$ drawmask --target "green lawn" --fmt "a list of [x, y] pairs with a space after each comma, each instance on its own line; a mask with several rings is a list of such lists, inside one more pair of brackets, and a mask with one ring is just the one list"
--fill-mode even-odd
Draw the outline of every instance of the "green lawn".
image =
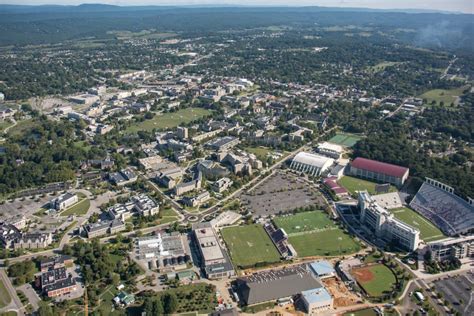
[[324, 211], [316, 211], [312, 212], [308, 212], [300, 213], [294, 215], [288, 216], [275, 217], [274, 222], [277, 227], [284, 229], [286, 233], [290, 235], [296, 233], [307, 231], [312, 231], [316, 229], [322, 229], [335, 226], [334, 224], [329, 218]]
[[1, 279], [0, 281], [0, 308], [2, 308], [6, 306], [11, 302], [11, 298], [7, 289]]
[[248, 152], [256, 155], [258, 159], [263, 161], [264, 160], [267, 158], [267, 154], [272, 151], [271, 150], [271, 149], [264, 147], [261, 146], [257, 147], [247, 147], [244, 149]]
[[205, 117], [213, 113], [209, 110], [201, 108], [192, 107], [190, 108], [183, 109], [173, 113], [167, 113], [160, 115], [158, 114], [150, 120], [147, 120], [133, 124], [127, 129], [127, 133], [134, 133], [140, 131], [151, 131], [154, 129], [167, 129], [174, 128], [182, 124], [186, 124], [198, 119]]
[[[356, 191], [362, 191], [367, 190], [371, 195], [375, 195], [376, 193], [375, 188], [377, 184], [377, 183], [357, 178], [349, 176], [345, 176], [338, 180], [338, 183], [346, 189], [352, 194], [356, 194]], [[395, 192], [397, 191], [396, 187], [395, 187], [391, 185], [389, 191], [390, 192]]]
[[441, 105], [440, 102], [443, 102], [445, 106], [449, 106], [453, 103], [455, 103], [458, 96], [461, 96], [466, 87], [459, 87], [461, 88], [447, 89], [437, 89], [429, 90], [418, 97], [422, 98], [427, 100], [427, 104], [430, 105], [434, 101], [437, 105]]
[[26, 132], [35, 126], [37, 123], [31, 119], [26, 120], [20, 121], [19, 121], [16, 126], [12, 127], [8, 132], [8, 135], [13, 136], [19, 136]]
[[223, 228], [221, 232], [225, 241], [234, 264], [243, 268], [253, 266], [258, 263], [272, 263], [280, 261], [280, 256], [276, 248], [262, 226], [257, 224], [243, 226]]
[[79, 202], [78, 202], [72, 206], [61, 213], [61, 216], [77, 215], [77, 216], [86, 214], [90, 207], [90, 200], [83, 195], [84, 194], [78, 193], [79, 198]]
[[345, 313], [343, 316], [375, 316], [379, 315], [375, 312], [375, 310], [371, 308], [367, 308], [369, 309], [366, 309], [350, 312]]
[[361, 268], [354, 269], [353, 272], [357, 273], [358, 271], [367, 270], [372, 274], [372, 279], [368, 281], [362, 281], [358, 278], [356, 274], [356, 278], [361, 286], [363, 287], [367, 294], [373, 297], [378, 297], [384, 294], [385, 291], [389, 291], [396, 282], [396, 278], [392, 271], [389, 268], [382, 264], [377, 264], [369, 267]]
[[433, 224], [415, 211], [405, 207], [390, 210], [394, 215], [398, 219], [413, 227], [420, 229], [420, 237], [424, 242], [429, 242], [446, 238], [446, 236]]
[[322, 256], [334, 256], [354, 253], [360, 250], [360, 246], [351, 236], [347, 234], [333, 222], [329, 218], [326, 213], [319, 211], [300, 213], [295, 215], [275, 218], [274, 222], [277, 227], [283, 228], [288, 235], [290, 244], [294, 247], [299, 257]]
[[341, 146], [350, 147], [354, 146], [356, 143], [362, 139], [362, 137], [354, 134], [344, 133], [337, 133], [336, 135], [331, 138], [328, 142], [341, 145]]
[[1, 121], [0, 122], [0, 132], [4, 130], [10, 126], [14, 124], [7, 120], [3, 120]]
[[388, 67], [394, 66], [400, 64], [402, 64], [402, 62], [395, 62], [385, 61], [387, 62], [382, 62], [377, 64], [373, 66], [368, 67], [368, 70], [371, 72], [375, 73], [383, 71]]

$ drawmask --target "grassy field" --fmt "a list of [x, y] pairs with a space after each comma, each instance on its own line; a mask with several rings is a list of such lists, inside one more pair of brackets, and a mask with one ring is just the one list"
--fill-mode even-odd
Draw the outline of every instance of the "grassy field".
[[312, 231], [316, 229], [322, 229], [330, 227], [334, 225], [333, 223], [323, 211], [316, 211], [310, 212], [299, 213], [295, 215], [287, 216], [275, 217], [274, 222], [277, 226], [284, 229], [286, 233], [290, 235], [292, 234], [309, 231]]
[[390, 210], [394, 215], [398, 219], [413, 227], [420, 229], [420, 236], [423, 241], [429, 242], [442, 239], [446, 237], [438, 228], [429, 221], [415, 211], [405, 207]]
[[78, 193], [79, 201], [71, 207], [67, 209], [61, 213], [61, 216], [78, 215], [85, 215], [89, 209], [90, 207], [90, 200], [86, 198], [84, 194], [80, 193]]
[[[375, 188], [377, 184], [377, 183], [357, 178], [348, 176], [344, 176], [337, 182], [346, 189], [352, 194], [356, 194], [356, 191], [362, 191], [367, 190], [371, 195], [375, 195], [376, 193]], [[390, 186], [389, 192], [395, 192], [397, 191], [396, 187], [392, 186]]]
[[19, 136], [23, 134], [25, 132], [29, 130], [34, 127], [37, 123], [30, 119], [27, 120], [19, 121], [16, 126], [15, 126], [8, 130], [8, 135], [13, 136]]
[[333, 256], [354, 253], [360, 250], [360, 245], [349, 235], [339, 228], [329, 218], [324, 212], [320, 211], [300, 213], [292, 216], [280, 217], [276, 217], [274, 221], [278, 228], [283, 228], [289, 237], [289, 241], [296, 251], [299, 257], [324, 256]]
[[440, 105], [440, 102], [443, 102], [445, 106], [449, 106], [452, 103], [456, 104], [457, 97], [461, 96], [466, 87], [459, 87], [461, 88], [449, 89], [439, 89], [429, 90], [418, 97], [422, 98], [427, 100], [427, 104], [430, 105], [434, 101], [436, 105]]
[[373, 73], [375, 73], [383, 71], [388, 67], [394, 66], [403, 63], [401, 62], [393, 62], [385, 61], [387, 62], [382, 62], [377, 64], [373, 66], [368, 67], [368, 70]]
[[396, 278], [392, 271], [389, 268], [382, 264], [378, 264], [367, 267], [357, 268], [352, 270], [352, 273], [356, 278], [359, 284], [363, 287], [367, 294], [373, 297], [378, 297], [382, 295], [385, 291], [389, 291], [396, 282]]
[[0, 308], [2, 308], [6, 306], [11, 302], [11, 298], [7, 289], [1, 279], [0, 282]]
[[280, 256], [276, 248], [262, 226], [258, 224], [254, 224], [252, 225], [242, 226], [226, 228], [221, 231], [233, 261], [235, 265], [242, 267], [249, 267], [259, 263], [267, 262], [268, 263], [278, 262], [280, 260]]
[[1, 132], [10, 126], [14, 124], [13, 123], [9, 121], [5, 120], [1, 121], [0, 122], [0, 132]]
[[328, 142], [341, 145], [341, 146], [350, 147], [354, 146], [356, 143], [362, 139], [363, 138], [359, 136], [354, 134], [342, 133], [337, 133], [336, 135], [331, 138]]
[[264, 160], [267, 158], [267, 154], [272, 151], [271, 150], [271, 149], [264, 147], [260, 146], [258, 147], [246, 147], [245, 150], [250, 153], [255, 154], [259, 160]]
[[376, 316], [378, 315], [375, 311], [374, 309], [370, 308], [366, 309], [364, 309], [356, 311], [350, 312], [346, 312], [348, 313], [343, 314], [343, 316]]
[[155, 115], [155, 117], [149, 120], [133, 124], [127, 129], [127, 133], [134, 133], [140, 131], [151, 131], [154, 129], [167, 129], [174, 128], [182, 124], [186, 124], [198, 119], [205, 117], [211, 114], [211, 111], [206, 109], [192, 107], [190, 108], [183, 109], [173, 113], [167, 113], [160, 115]]

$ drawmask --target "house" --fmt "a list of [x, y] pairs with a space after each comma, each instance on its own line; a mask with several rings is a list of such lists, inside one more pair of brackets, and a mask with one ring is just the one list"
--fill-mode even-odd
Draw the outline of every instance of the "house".
[[17, 111], [8, 107], [7, 107], [4, 105], [0, 104], [0, 120], [4, 120], [7, 119], [12, 118]]
[[130, 305], [134, 303], [135, 302], [135, 298], [133, 294], [129, 294], [126, 292], [122, 291], [115, 297], [113, 299], [114, 304], [118, 306], [122, 306], [125, 307]]

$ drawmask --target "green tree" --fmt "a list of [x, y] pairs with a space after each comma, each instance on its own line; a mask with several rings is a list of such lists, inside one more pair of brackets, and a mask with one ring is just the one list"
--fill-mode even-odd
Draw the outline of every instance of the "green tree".
[[178, 301], [176, 295], [173, 293], [167, 293], [162, 297], [163, 307], [165, 314], [172, 314], [175, 312], [176, 312], [178, 305]]

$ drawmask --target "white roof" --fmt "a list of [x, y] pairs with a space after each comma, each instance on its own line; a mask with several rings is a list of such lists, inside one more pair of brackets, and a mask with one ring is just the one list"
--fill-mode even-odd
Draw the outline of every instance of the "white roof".
[[339, 152], [343, 152], [343, 147], [339, 145], [331, 143], [325, 142], [324, 143], [320, 143], [317, 148], [324, 149]]
[[296, 162], [307, 165], [310, 165], [316, 167], [320, 169], [324, 169], [328, 167], [334, 163], [334, 159], [319, 155], [305, 152], [300, 152], [294, 157], [293, 161]]

